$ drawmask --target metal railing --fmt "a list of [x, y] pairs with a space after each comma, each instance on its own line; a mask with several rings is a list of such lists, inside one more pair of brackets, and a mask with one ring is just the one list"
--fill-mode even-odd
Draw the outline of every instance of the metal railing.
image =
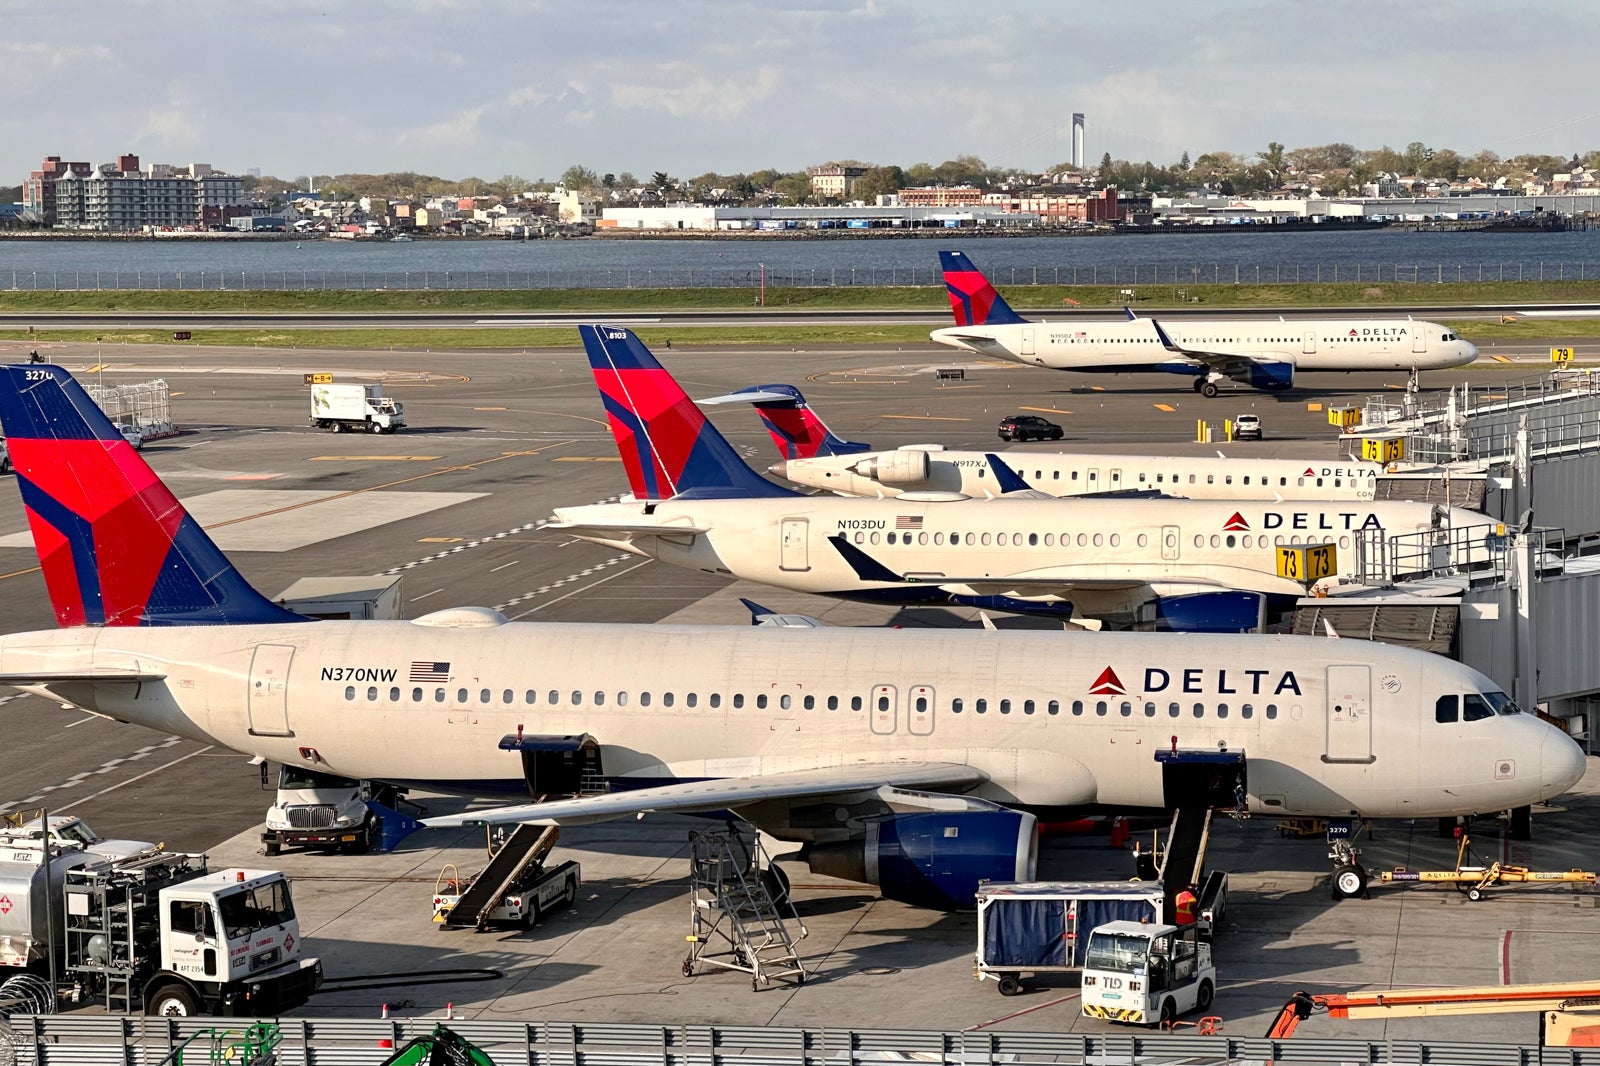
[[[446, 269], [385, 270], [150, 270], [9, 268], [0, 270], [0, 287], [17, 291], [428, 291], [584, 289], [693, 289], [761, 286], [760, 267], [698, 268], [632, 266], [609, 268], [524, 270]], [[987, 268], [988, 277], [999, 287], [1052, 286], [1182, 287], [1205, 285], [1272, 285], [1318, 283], [1402, 283], [1443, 285], [1468, 282], [1600, 280], [1600, 261], [1541, 261], [1438, 264], [1357, 263], [1249, 263], [1086, 265]], [[932, 267], [843, 265], [808, 268], [766, 267], [766, 288], [837, 287], [943, 288], [942, 272]], [[451, 249], [456, 254], [470, 257], [470, 243]], [[1011, 299], [1026, 303], [1029, 294], [1019, 293]]]
[[[1398, 1040], [1273, 1039], [1261, 1037], [1179, 1035], [1133, 1030], [1099, 1033], [815, 1029], [689, 1024], [672, 1025], [451, 1021], [449, 1028], [487, 1053], [498, 1066], [875, 1066], [912, 1059], [924, 1066], [1068, 1066], [1093, 1062], [1155, 1062], [1224, 1063], [1244, 1060], [1295, 1063], [1446, 1063], [1464, 1066], [1600, 1066], [1600, 1048], [1542, 1048], [1530, 1045]], [[219, 1019], [15, 1017], [10, 1021], [17, 1066], [153, 1066], [194, 1033], [215, 1027]], [[305, 1020], [280, 1021], [282, 1041], [275, 1047], [278, 1066], [376, 1066], [407, 1040], [431, 1032], [437, 1020]], [[241, 1033], [247, 1022], [232, 1020]]]
[[[1473, 581], [1500, 584], [1508, 578], [1513, 564], [1511, 536], [1499, 523], [1487, 523], [1461, 527], [1445, 526], [1425, 532], [1391, 535], [1380, 529], [1358, 531], [1354, 544], [1356, 556], [1353, 574], [1360, 583], [1374, 586], [1421, 578], [1466, 575]], [[1566, 530], [1547, 526], [1530, 532], [1541, 575], [1561, 572], [1563, 565], [1562, 547], [1566, 542]]]
[[1462, 461], [1488, 462], [1512, 457], [1523, 418], [1527, 420], [1529, 455], [1534, 459], [1600, 447], [1600, 376], [1584, 371], [1560, 371], [1535, 378], [1478, 388], [1475, 393], [1467, 383], [1444, 394], [1415, 397], [1372, 396], [1362, 405], [1363, 424], [1352, 431], [1356, 435], [1391, 426], [1406, 433], [1405, 457], [1413, 462], [1441, 464]]

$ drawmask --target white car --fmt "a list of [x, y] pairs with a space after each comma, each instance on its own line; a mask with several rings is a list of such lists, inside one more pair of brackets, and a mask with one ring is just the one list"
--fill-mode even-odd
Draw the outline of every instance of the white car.
[[1233, 439], [1238, 440], [1250, 439], [1259, 440], [1264, 439], [1260, 418], [1254, 414], [1240, 414], [1233, 421]]
[[137, 427], [122, 423], [114, 423], [115, 427], [121, 434], [126, 441], [136, 449], [141, 449], [144, 442], [144, 433]]

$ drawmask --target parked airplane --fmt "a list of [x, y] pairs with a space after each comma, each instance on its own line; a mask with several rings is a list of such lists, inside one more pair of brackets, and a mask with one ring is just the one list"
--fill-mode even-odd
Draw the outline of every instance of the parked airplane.
[[816, 594], [896, 604], [954, 604], [1006, 611], [1129, 623], [1150, 615], [1161, 628], [1235, 632], [1260, 625], [1263, 595], [1278, 609], [1306, 593], [1303, 585], [1277, 574], [1277, 546], [1333, 543], [1336, 566], [1330, 576], [1353, 576], [1356, 538], [1378, 531], [1385, 537], [1486, 523], [1483, 515], [1407, 501], [1271, 501], [1085, 498], [1063, 501], [1033, 492], [992, 453], [985, 461], [1001, 477], [996, 492], [1019, 497], [1000, 503], [949, 493], [904, 493], [894, 500], [802, 495], [769, 482], [751, 470], [630, 330], [586, 325], [580, 329], [629, 478], [633, 497], [617, 503], [558, 508], [552, 528], [600, 544], [681, 566]]
[[1220, 383], [1231, 380], [1262, 390], [1283, 390], [1293, 386], [1296, 372], [1436, 369], [1466, 365], [1478, 356], [1476, 347], [1441, 325], [1407, 318], [1298, 320], [1220, 319], [1164, 324], [1150, 317], [1107, 323], [1073, 319], [1056, 322], [1032, 322], [1019, 316], [962, 252], [939, 253], [956, 326], [932, 331], [931, 340], [951, 347], [1052, 369], [1096, 373], [1166, 372], [1194, 377], [1194, 389], [1209, 398], [1218, 395]]
[[[1143, 490], [1196, 499], [1371, 500], [1375, 495], [1381, 465], [1357, 460], [1308, 460], [1114, 454], [1070, 454], [1012, 449], [1002, 459], [1036, 490], [1060, 497]], [[907, 445], [891, 451], [872, 451], [869, 445], [839, 440], [794, 385], [762, 385], [698, 401], [701, 406], [744, 401], [756, 405], [783, 459], [768, 468], [769, 472], [795, 483], [844, 495], [896, 497], [908, 492], [956, 492], [976, 498], [998, 494], [1000, 481], [985, 452], [948, 450], [937, 444]]]
[[731, 811], [778, 838], [801, 843], [812, 869], [879, 885], [886, 897], [920, 904], [970, 906], [978, 879], [1028, 879], [1034, 874], [1036, 811], [1086, 807], [1163, 807], [1192, 786], [1183, 765], [1151, 757], [1172, 747], [1238, 753], [1244, 808], [1282, 816], [1434, 817], [1519, 807], [1563, 793], [1583, 775], [1585, 755], [1562, 731], [1522, 712], [1484, 675], [1446, 658], [1406, 648], [1322, 638], [513, 623], [489, 608], [449, 608], [412, 621], [309, 621], [282, 610], [250, 587], [76, 382], [57, 366], [0, 367], [0, 414], [59, 629], [0, 636], [0, 683], [96, 714], [297, 767], [475, 795], [576, 793], [576, 764], [606, 779], [609, 793], [432, 820], [586, 822], [650, 811]]

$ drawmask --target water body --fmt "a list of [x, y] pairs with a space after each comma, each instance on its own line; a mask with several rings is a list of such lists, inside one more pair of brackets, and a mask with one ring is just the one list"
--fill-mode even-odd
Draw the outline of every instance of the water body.
[[401, 243], [333, 240], [0, 240], [0, 289], [407, 289], [754, 286], [765, 274], [767, 285], [941, 285], [936, 254], [940, 248], [962, 248], [999, 284], [1246, 284], [1320, 281], [1438, 281], [1600, 279], [1600, 230], [1559, 233], [1419, 233], [1394, 230], [1268, 232], [1242, 226], [1225, 232], [1077, 237], [984, 237], [952, 232], [945, 238], [804, 239], [753, 235], [736, 239], [595, 239], [520, 241], [424, 239]]

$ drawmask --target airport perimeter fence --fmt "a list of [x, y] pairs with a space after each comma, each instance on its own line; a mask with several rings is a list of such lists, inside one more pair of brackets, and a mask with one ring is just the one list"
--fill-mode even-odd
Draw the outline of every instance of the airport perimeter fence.
[[[1179, 1035], [1132, 1029], [1103, 1033], [1061, 1033], [988, 1030], [946, 1031], [773, 1028], [749, 1026], [609, 1024], [459, 1020], [441, 1024], [485, 1051], [497, 1066], [875, 1066], [911, 1062], [926, 1066], [1073, 1066], [1114, 1063], [1235, 1063], [1239, 1062], [1400, 1064], [1447, 1063], [1456, 1066], [1600, 1066], [1600, 1048], [1544, 1048], [1526, 1045], [1455, 1042]], [[246, 1019], [18, 1016], [0, 1024], [0, 1053], [8, 1040], [16, 1066], [163, 1066], [184, 1040], [219, 1026], [242, 1034]], [[376, 1066], [411, 1039], [431, 1032], [439, 1019], [376, 1020], [281, 1020], [282, 1041], [276, 1049], [276, 1066]], [[191, 1061], [232, 1062], [233, 1057], [203, 1038], [187, 1048]]]
[[[0, 270], [0, 286], [13, 291], [423, 291], [604, 289], [811, 288], [887, 287], [892, 288], [943, 288], [942, 272], [932, 267], [840, 267], [794, 269], [698, 268], [645, 267], [566, 270], [249, 271], [221, 270]], [[997, 287], [1036, 286], [1084, 287], [1093, 286], [1185, 288], [1206, 285], [1292, 285], [1316, 283], [1425, 284], [1600, 280], [1600, 261], [1557, 261], [1536, 260], [1445, 264], [1355, 263], [1220, 263], [1180, 265], [998, 267], [986, 271]]]

